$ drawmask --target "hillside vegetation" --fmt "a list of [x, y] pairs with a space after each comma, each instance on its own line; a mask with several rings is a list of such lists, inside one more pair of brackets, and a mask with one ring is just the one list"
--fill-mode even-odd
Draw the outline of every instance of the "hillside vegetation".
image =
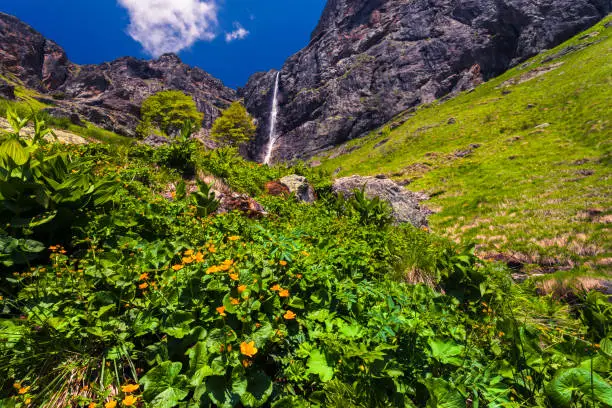
[[322, 167], [341, 176], [353, 174], [372, 175], [381, 174], [407, 185], [408, 190], [427, 192], [432, 198], [424, 203], [436, 212], [430, 219], [432, 230], [458, 242], [476, 242], [480, 257], [505, 261], [515, 268], [531, 273], [572, 270], [572, 277], [586, 271], [597, 276], [607, 275], [612, 264], [610, 233], [612, 195], [610, 163], [612, 102], [612, 32], [611, 19], [607, 18], [593, 28], [565, 43], [468, 92], [446, 101], [439, 101], [400, 116], [388, 126], [363, 138], [352, 141], [316, 159], [323, 162]]

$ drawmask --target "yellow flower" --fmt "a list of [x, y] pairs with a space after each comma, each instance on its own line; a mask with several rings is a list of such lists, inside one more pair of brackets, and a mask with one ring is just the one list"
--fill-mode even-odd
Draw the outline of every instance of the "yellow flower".
[[273, 291], [280, 291], [283, 289], [279, 286], [281, 285], [275, 284], [276, 285], [272, 286], [270, 290]]
[[21, 383], [15, 382], [13, 385], [14, 388], [16, 389], [20, 389], [21, 387]]
[[255, 345], [254, 341], [252, 341], [248, 343], [242, 342], [240, 346], [240, 350], [242, 354], [249, 357], [253, 357], [258, 351], [258, 350], [255, 346]]
[[236, 241], [240, 239], [240, 236], [230, 236], [228, 239], [231, 241]]
[[22, 395], [27, 393], [30, 390], [31, 386], [26, 386], [28, 387], [23, 387], [18, 390], [18, 394]]
[[289, 297], [289, 291], [285, 289], [284, 289], [280, 291], [279, 292], [279, 296], [282, 297]]
[[149, 286], [148, 283], [145, 282], [143, 283], [138, 286], [139, 288], [139, 289], [143, 290], [147, 288]]
[[149, 277], [148, 273], [144, 273], [140, 275], [139, 280], [143, 281], [144, 280], [148, 280], [149, 278]]
[[208, 247], [208, 251], [211, 253], [216, 253], [216, 249], [214, 245], [212, 245]]
[[288, 310], [283, 316], [285, 319], [290, 320], [295, 319], [296, 315], [295, 313], [290, 310]]
[[209, 267], [206, 271], [207, 274], [216, 273], [214, 272], [219, 272], [220, 268], [219, 270], [218, 266], [213, 266]]
[[189, 249], [184, 252], [184, 256], [189, 256], [193, 255], [194, 251], [190, 249]]
[[117, 405], [117, 401], [113, 400], [111, 400], [105, 404], [105, 408], [116, 408]]
[[302, 274], [298, 274], [295, 276], [299, 279], [302, 279], [303, 275]]
[[237, 281], [239, 279], [239, 275], [235, 273], [230, 273], [229, 276], [232, 280]]
[[121, 387], [121, 390], [125, 393], [132, 393], [140, 388], [138, 384], [129, 384]]
[[185, 257], [183, 257], [182, 260], [183, 264], [189, 264], [193, 262], [194, 261], [193, 257], [189, 256]]
[[122, 402], [124, 406], [132, 406], [137, 402], [138, 398], [139, 397], [135, 397], [132, 395], [128, 395]]
[[279, 264], [282, 266], [286, 266], [287, 264], [287, 262], [283, 260], [279, 261]]
[[244, 292], [247, 288], [247, 286], [245, 285], [239, 285], [238, 288], [237, 287], [239, 293], [240, 293]]
[[239, 299], [231, 298], [230, 296], [230, 303], [233, 305], [239, 305], [240, 303]]
[[203, 256], [202, 252], [198, 251], [195, 255], [195, 261], [198, 263], [200, 263], [204, 261], [204, 254]]
[[[32, 401], [31, 398], [27, 398], [25, 401], [26, 406], [27, 405], [30, 405]], [[95, 405], [94, 406], [95, 408]]]
[[311, 255], [309, 253], [305, 251], [301, 251], [301, 253], [302, 255], [307, 257]]
[[183, 269], [183, 265], [179, 264], [175, 264], [177, 265], [172, 266], [172, 268], [174, 271], [178, 271], [182, 269]]
[[221, 316], [226, 316], [225, 309], [225, 307], [223, 306], [219, 306], [221, 307], [217, 307], [216, 310]]

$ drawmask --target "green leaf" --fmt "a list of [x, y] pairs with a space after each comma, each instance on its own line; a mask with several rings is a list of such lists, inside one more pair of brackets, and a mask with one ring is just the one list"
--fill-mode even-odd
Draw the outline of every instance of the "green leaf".
[[429, 391], [430, 397], [427, 403], [427, 408], [466, 408], [466, 401], [462, 396], [451, 384], [444, 380], [439, 378], [429, 378], [424, 383]]
[[148, 372], [140, 381], [144, 388], [143, 398], [152, 405], [150, 407], [161, 408], [171, 408], [175, 406], [188, 395], [185, 376], [179, 374], [183, 365], [179, 362], [174, 362], [166, 361]]
[[19, 166], [24, 165], [28, 161], [29, 157], [26, 151], [18, 140], [14, 139], [9, 139], [0, 144], [0, 156], [5, 155], [11, 159], [15, 164]]
[[590, 370], [582, 368], [572, 368], [558, 371], [552, 381], [546, 387], [546, 394], [557, 406], [564, 407], [569, 407], [573, 403], [585, 398], [592, 399], [608, 405], [612, 405], [612, 387], [601, 377], [595, 373], [591, 376]]
[[446, 364], [451, 364], [457, 366], [462, 366], [462, 360], [456, 356], [463, 354], [464, 346], [456, 344], [453, 340], [445, 340], [436, 338], [434, 339], [429, 339], [428, 341], [429, 345], [432, 350], [432, 357], [441, 363]]
[[316, 349], [311, 351], [309, 359], [307, 364], [308, 368], [307, 373], [318, 374], [321, 381], [326, 382], [330, 381], [333, 377], [333, 370], [328, 364], [325, 356], [320, 350]]

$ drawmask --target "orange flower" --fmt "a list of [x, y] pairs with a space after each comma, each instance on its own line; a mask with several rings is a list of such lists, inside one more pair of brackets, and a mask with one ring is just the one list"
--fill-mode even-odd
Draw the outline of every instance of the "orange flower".
[[236, 281], [239, 280], [239, 275], [236, 273], [230, 273], [229, 276], [232, 280]]
[[202, 252], [198, 251], [195, 255], [195, 261], [198, 263], [200, 263], [204, 261], [204, 254], [203, 256]]
[[285, 319], [290, 320], [295, 319], [296, 315], [295, 313], [290, 310], [288, 310], [283, 316]]
[[138, 384], [129, 384], [121, 387], [121, 390], [125, 393], [132, 393], [140, 388]]
[[194, 260], [194, 258], [190, 256], [186, 256], [188, 257], [183, 257], [182, 260], [183, 264], [189, 264], [193, 262]]
[[89, 408], [94, 408], [96, 407], [96, 403], [95, 402], [91, 402], [88, 407]]
[[242, 342], [240, 346], [240, 350], [242, 354], [249, 357], [253, 357], [258, 351], [258, 350], [255, 346], [255, 345], [254, 341], [252, 341], [248, 343]]
[[214, 245], [212, 245], [208, 247], [208, 251], [211, 253], [215, 253], [216, 251], [216, 249]]
[[279, 261], [279, 264], [282, 266], [286, 266], [287, 264], [287, 262], [283, 260]]
[[226, 316], [225, 309], [225, 307], [223, 306], [219, 306], [221, 307], [217, 307], [216, 310], [221, 316]]
[[148, 273], [144, 273], [140, 275], [139, 280], [143, 281], [144, 280], [148, 280], [149, 278], [149, 277]]
[[242, 365], [246, 368], [247, 368], [252, 365], [252, 361], [251, 361], [247, 359], [246, 359], [242, 361]]
[[279, 286], [281, 285], [275, 284], [276, 285], [272, 286], [270, 290], [273, 291], [280, 291], [283, 289]]
[[298, 274], [295, 276], [299, 279], [302, 279], [303, 275], [302, 274]]
[[231, 298], [230, 296], [230, 303], [233, 305], [239, 305], [240, 303], [239, 299]]
[[139, 288], [139, 289], [143, 290], [147, 288], [149, 286], [148, 283], [145, 282], [143, 283], [138, 286]]
[[289, 291], [285, 289], [284, 289], [280, 291], [279, 292], [279, 296], [282, 297], [289, 297]]
[[27, 393], [30, 390], [31, 386], [26, 386], [28, 387], [23, 387], [18, 390], [18, 394], [22, 395]]
[[189, 256], [193, 255], [194, 251], [190, 249], [189, 249], [184, 252], [184, 256]]
[[138, 398], [139, 397], [135, 397], [132, 395], [128, 395], [122, 402], [124, 406], [132, 406], [137, 402]]
[[228, 239], [231, 241], [236, 241], [240, 239], [240, 236], [230, 236]]
[[214, 272], [219, 272], [220, 270], [218, 266], [210, 266], [206, 271], [207, 274], [216, 273]]
[[244, 292], [247, 288], [247, 286], [245, 285], [239, 285], [238, 288], [237, 287], [239, 293], [240, 293]]
[[172, 268], [174, 271], [178, 271], [182, 269], [183, 269], [183, 265], [179, 264], [172, 266]]
[[14, 388], [16, 389], [20, 389], [21, 387], [21, 383], [15, 382], [13, 385]]

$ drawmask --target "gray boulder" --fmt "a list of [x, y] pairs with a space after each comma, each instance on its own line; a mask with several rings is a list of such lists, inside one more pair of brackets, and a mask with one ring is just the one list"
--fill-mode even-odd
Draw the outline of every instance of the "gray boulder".
[[423, 197], [421, 194], [412, 192], [404, 188], [390, 179], [385, 179], [373, 177], [351, 176], [337, 179], [333, 182], [332, 191], [336, 194], [342, 194], [346, 197], [352, 196], [354, 190], [360, 190], [364, 187], [366, 196], [371, 199], [377, 197], [385, 201], [391, 206], [393, 217], [397, 223], [410, 223], [416, 227], [419, 228], [428, 226], [427, 216], [432, 212], [419, 204]]
[[293, 174], [284, 177], [280, 179], [280, 183], [288, 188], [290, 192], [295, 194], [299, 201], [306, 202], [310, 203], [316, 200], [314, 189], [305, 177]]

